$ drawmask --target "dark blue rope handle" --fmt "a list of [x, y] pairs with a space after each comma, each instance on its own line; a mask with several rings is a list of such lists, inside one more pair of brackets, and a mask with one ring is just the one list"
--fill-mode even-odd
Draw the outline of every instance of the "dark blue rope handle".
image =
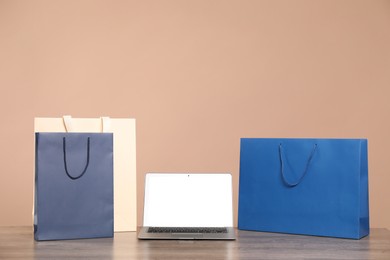
[[283, 152], [282, 144], [280, 142], [279, 147], [279, 154], [281, 166], [281, 173], [283, 181], [286, 185], [290, 187], [294, 187], [298, 185], [303, 179], [306, 175], [308, 171], [309, 166], [312, 159], [317, 148], [317, 144], [315, 144], [310, 154], [305, 167], [304, 171], [302, 175], [298, 180], [297, 182], [293, 183], [287, 181], [284, 174], [284, 167], [283, 156], [282, 152]]
[[66, 152], [66, 139], [67, 138], [63, 137], [63, 145], [64, 163], [65, 171], [67, 175], [70, 179], [75, 180], [81, 178], [85, 173], [89, 165], [90, 149], [90, 137], [88, 137], [87, 142], [87, 161], [84, 169], [80, 175], [76, 177], [71, 176], [68, 171], [67, 165]]

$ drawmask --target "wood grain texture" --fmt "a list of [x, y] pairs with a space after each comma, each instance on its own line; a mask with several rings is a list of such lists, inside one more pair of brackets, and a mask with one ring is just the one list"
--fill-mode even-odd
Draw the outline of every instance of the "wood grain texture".
[[244, 231], [237, 230], [237, 241], [182, 241], [176, 240], [144, 241], [138, 240], [136, 232], [116, 233], [114, 238], [38, 242], [34, 241], [31, 228], [27, 227], [0, 227], [0, 259], [136, 259], [167, 259], [171, 260], [180, 259], [386, 259], [390, 259], [390, 232], [386, 229], [372, 229], [369, 237], [357, 240], [281, 234]]

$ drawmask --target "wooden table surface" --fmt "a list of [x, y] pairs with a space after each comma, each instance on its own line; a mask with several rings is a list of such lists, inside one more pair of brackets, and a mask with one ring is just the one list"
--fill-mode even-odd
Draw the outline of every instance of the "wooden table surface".
[[158, 240], [150, 241], [138, 240], [136, 232], [115, 233], [114, 238], [35, 242], [33, 238], [31, 227], [0, 227], [0, 259], [136, 259], [167, 259], [171, 260], [178, 259], [385, 259], [390, 260], [390, 231], [386, 229], [371, 229], [371, 235], [360, 240], [355, 240], [283, 234], [258, 232], [242, 231], [237, 230], [237, 241], [198, 241]]

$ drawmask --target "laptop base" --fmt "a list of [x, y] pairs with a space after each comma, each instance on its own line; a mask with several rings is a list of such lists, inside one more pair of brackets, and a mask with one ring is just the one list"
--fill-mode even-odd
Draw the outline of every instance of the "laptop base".
[[138, 239], [147, 239], [151, 240], [155, 239], [161, 240], [159, 239], [170, 240], [234, 240], [236, 239], [234, 229], [233, 227], [226, 227], [227, 231], [226, 233], [152, 233], [148, 232], [149, 227], [142, 227], [139, 232], [138, 235]]

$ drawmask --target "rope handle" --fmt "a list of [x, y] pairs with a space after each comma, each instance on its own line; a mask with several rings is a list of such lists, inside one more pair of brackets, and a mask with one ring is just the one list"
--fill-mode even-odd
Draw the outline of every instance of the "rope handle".
[[[71, 115], [64, 115], [63, 118], [63, 122], [65, 129], [66, 132], [76, 132], [75, 128], [74, 128]], [[110, 118], [111, 117], [102, 116], [101, 118], [100, 116], [101, 124], [101, 129], [100, 131], [104, 133], [105, 132], [110, 132], [111, 127]]]
[[284, 184], [290, 187], [294, 187], [301, 183], [303, 179], [306, 175], [308, 171], [309, 166], [314, 155], [317, 149], [317, 144], [314, 144], [313, 148], [310, 154], [308, 159], [303, 173], [299, 179], [294, 183], [288, 181], [285, 177], [284, 171], [283, 152], [283, 148], [281, 142], [279, 145], [279, 154], [281, 166], [281, 173]]
[[86, 172], [89, 165], [90, 151], [90, 137], [88, 137], [87, 142], [87, 159], [85, 167], [83, 171], [76, 177], [74, 177], [69, 173], [67, 165], [66, 148], [66, 139], [67, 138], [63, 137], [63, 149], [64, 161], [64, 165], [65, 171], [68, 177], [73, 180], [76, 180], [82, 177], [85, 173]]

